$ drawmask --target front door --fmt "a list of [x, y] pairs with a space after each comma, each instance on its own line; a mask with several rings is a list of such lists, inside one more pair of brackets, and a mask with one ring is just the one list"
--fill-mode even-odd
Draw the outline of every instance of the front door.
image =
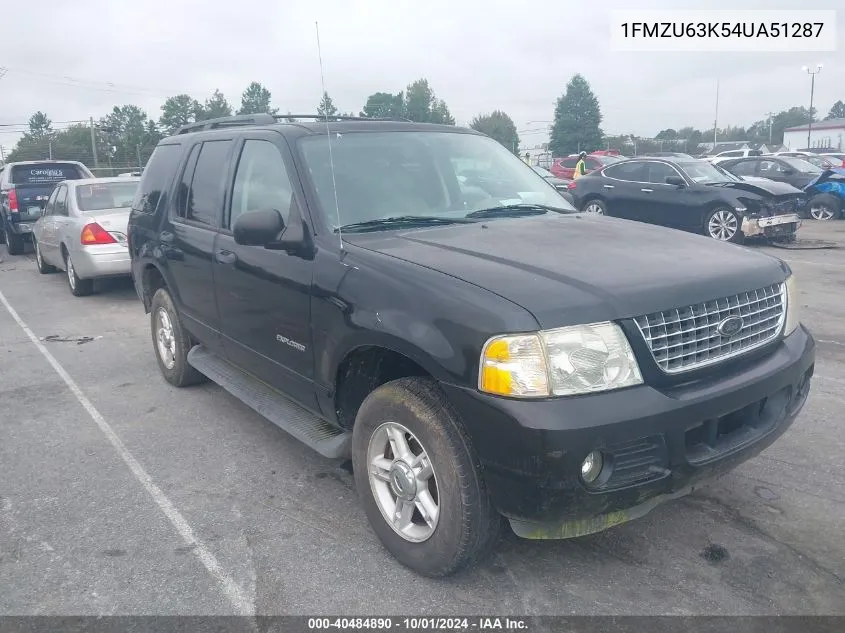
[[188, 327], [202, 343], [213, 348], [219, 348], [219, 317], [214, 294], [211, 290], [214, 284], [212, 261], [214, 244], [222, 215], [225, 183], [228, 174], [234, 139], [215, 139], [196, 144], [191, 150], [183, 171], [171, 208], [170, 223], [162, 232], [160, 238], [167, 255], [167, 265], [178, 294], [175, 298], [181, 316], [190, 322]]
[[693, 214], [689, 213], [690, 199], [689, 188], [667, 183], [666, 178], [671, 177], [678, 177], [683, 178], [679, 172], [668, 163], [654, 161], [648, 163], [648, 183], [640, 188], [640, 192], [645, 196], [641, 207], [639, 220], [653, 224], [675, 228], [689, 228], [690, 218]]
[[293, 204], [304, 210], [301, 191], [292, 184], [296, 179], [288, 175], [294, 173], [289, 150], [283, 138], [275, 132], [254, 132], [246, 136], [239, 150], [229, 209], [216, 243], [214, 262], [215, 285], [226, 354], [231, 361], [253, 373], [262, 380], [288, 394], [308, 408], [318, 411], [313, 384], [313, 344], [310, 325], [310, 303], [313, 261], [302, 256], [256, 246], [243, 246], [235, 243], [231, 230], [239, 215], [251, 211], [275, 209], [281, 212], [287, 226], [289, 221], [301, 221], [299, 211], [290, 212]]

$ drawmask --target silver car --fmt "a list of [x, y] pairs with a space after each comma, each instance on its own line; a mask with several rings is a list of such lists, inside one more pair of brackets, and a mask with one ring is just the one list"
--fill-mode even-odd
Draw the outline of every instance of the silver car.
[[131, 267], [126, 235], [130, 209], [140, 178], [117, 177], [74, 180], [57, 183], [49, 198], [42, 214], [33, 228], [37, 268], [43, 274], [65, 269], [71, 293], [77, 297], [92, 294], [94, 279], [99, 278], [131, 275]]

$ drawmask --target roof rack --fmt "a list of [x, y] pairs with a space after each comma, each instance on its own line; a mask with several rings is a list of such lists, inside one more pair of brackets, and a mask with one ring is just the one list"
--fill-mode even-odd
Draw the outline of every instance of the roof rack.
[[318, 114], [278, 114], [272, 115], [276, 120], [295, 119], [310, 119], [336, 121], [393, 121], [410, 122], [410, 120], [404, 118], [390, 117], [367, 117], [339, 115], [327, 115], [316, 113]]
[[181, 126], [176, 132], [176, 134], [183, 134], [206, 130], [229, 127], [256, 125], [266, 125], [276, 123], [276, 118], [272, 115], [264, 113], [260, 114], [236, 115], [205, 120]]

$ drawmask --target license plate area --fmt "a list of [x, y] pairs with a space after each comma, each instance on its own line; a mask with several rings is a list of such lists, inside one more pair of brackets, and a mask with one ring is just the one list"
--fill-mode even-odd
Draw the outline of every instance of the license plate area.
[[758, 219], [758, 226], [762, 228], [786, 224], [796, 223], [800, 220], [797, 214], [786, 214], [772, 217]]

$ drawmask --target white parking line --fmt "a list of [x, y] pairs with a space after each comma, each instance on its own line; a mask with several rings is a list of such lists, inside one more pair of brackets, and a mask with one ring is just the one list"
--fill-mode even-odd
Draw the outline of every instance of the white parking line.
[[10, 304], [4, 294], [0, 291], [0, 301], [12, 317], [39, 351], [62, 379], [79, 402], [104, 434], [138, 481], [151, 496], [160, 509], [186, 543], [193, 546], [192, 551], [219, 585], [238, 615], [255, 615], [254, 602], [222, 568], [216, 558], [204, 543], [198, 539], [190, 525], [141, 465], [123, 444], [118, 436], [67, 372], [46, 348]]

